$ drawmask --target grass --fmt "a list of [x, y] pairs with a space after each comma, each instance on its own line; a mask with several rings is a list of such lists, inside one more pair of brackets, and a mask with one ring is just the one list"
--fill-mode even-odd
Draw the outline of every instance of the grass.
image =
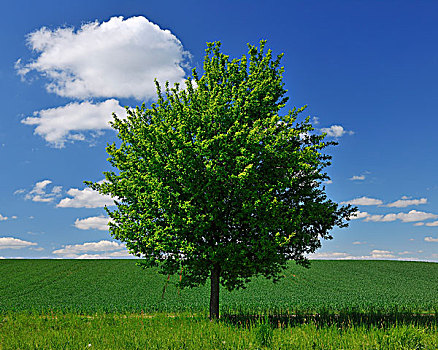
[[418, 327], [411, 325], [401, 325], [389, 327], [369, 326], [362, 325], [342, 328], [333, 325], [320, 327], [312, 323], [303, 324], [293, 327], [289, 326], [272, 328], [269, 324], [262, 322], [239, 328], [227, 322], [210, 322], [204, 317], [183, 314], [173, 317], [163, 314], [146, 315], [138, 314], [98, 314], [85, 316], [71, 313], [62, 314], [30, 315], [26, 313], [13, 313], [5, 315], [0, 325], [0, 350], [17, 349], [147, 349], [330, 349], [438, 349], [438, 329], [436, 325], [431, 327]]
[[142, 270], [129, 260], [0, 260], [0, 350], [13, 349], [368, 349], [438, 349], [438, 264], [430, 263], [382, 261], [313, 261], [310, 270], [292, 264], [284, 273], [285, 277], [277, 285], [263, 278], [255, 278], [246, 289], [232, 292], [221, 291], [221, 320], [209, 323], [207, 316], [209, 286], [179, 291], [172, 282], [178, 281], [178, 276], [173, 276], [162, 299], [162, 294], [167, 278], [154, 269]]

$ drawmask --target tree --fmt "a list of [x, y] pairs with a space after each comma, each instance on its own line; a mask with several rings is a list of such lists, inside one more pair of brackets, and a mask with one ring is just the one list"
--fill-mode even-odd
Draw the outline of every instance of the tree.
[[209, 277], [211, 283], [210, 306], [210, 318], [219, 318], [219, 289], [221, 284], [229, 290], [242, 287], [255, 275], [262, 275], [276, 281], [289, 260], [308, 266], [306, 254], [311, 253], [321, 246], [321, 239], [331, 239], [329, 232], [334, 226], [345, 227], [354, 209], [350, 206], [340, 207], [326, 196], [322, 181], [329, 179], [323, 169], [330, 164], [331, 157], [320, 152], [323, 148], [337, 143], [323, 141], [325, 135], [311, 134], [313, 129], [308, 118], [298, 124], [297, 117], [305, 108], [295, 108], [282, 117], [278, 113], [288, 100], [282, 79], [281, 54], [274, 61], [271, 51], [264, 53], [265, 41], [261, 41], [259, 48], [249, 45], [248, 57], [230, 60], [228, 56], [220, 52], [220, 42], [208, 43], [201, 78], [193, 69], [193, 77], [187, 79], [185, 90], [177, 84], [171, 89], [166, 81], [164, 94], [156, 81], [158, 101], [147, 108], [143, 105], [132, 110], [127, 109], [127, 119], [120, 119], [115, 114], [111, 125], [117, 132], [121, 143], [119, 147], [113, 144], [107, 146], [109, 161], [119, 172], [105, 172], [105, 181], [101, 183], [85, 182], [93, 189], [118, 199], [115, 210], [106, 209], [111, 219], [110, 232], [113, 237], [126, 243], [129, 252], [141, 258], [142, 267], [160, 266], [163, 274], [173, 274], [183, 270], [180, 286], [190, 287], [205, 283]]

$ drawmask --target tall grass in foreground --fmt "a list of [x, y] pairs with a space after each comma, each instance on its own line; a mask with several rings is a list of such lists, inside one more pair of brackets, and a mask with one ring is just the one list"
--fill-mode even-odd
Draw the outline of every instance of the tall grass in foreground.
[[105, 314], [83, 315], [71, 313], [50, 313], [44, 314], [14, 313], [3, 314], [0, 323], [0, 350], [17, 349], [180, 349], [364, 349], [438, 349], [438, 324], [426, 326], [404, 325], [393, 325], [385, 327], [374, 325], [353, 325], [342, 327], [338, 325], [319, 325], [313, 322], [291, 326], [272, 327], [267, 317], [240, 327], [227, 321], [209, 322], [204, 315], [178, 314], [174, 315], [160, 314], [149, 315], [141, 314]]

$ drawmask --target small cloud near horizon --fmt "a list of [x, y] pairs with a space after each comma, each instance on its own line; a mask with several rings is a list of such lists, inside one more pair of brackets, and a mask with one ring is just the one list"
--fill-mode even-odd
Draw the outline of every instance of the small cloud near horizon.
[[365, 175], [358, 175], [360, 176], [354, 175], [356, 176], [351, 176], [353, 177], [349, 178], [349, 180], [356, 181], [360, 181], [365, 180], [366, 176], [365, 178]]

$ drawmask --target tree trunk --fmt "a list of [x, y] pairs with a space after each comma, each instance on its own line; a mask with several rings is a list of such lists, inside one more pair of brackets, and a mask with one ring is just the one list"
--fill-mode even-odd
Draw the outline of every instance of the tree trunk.
[[220, 265], [217, 263], [215, 263], [211, 272], [211, 276], [210, 277], [211, 281], [210, 304], [210, 320], [217, 319], [219, 318], [219, 295], [220, 283], [219, 285], [220, 277]]

